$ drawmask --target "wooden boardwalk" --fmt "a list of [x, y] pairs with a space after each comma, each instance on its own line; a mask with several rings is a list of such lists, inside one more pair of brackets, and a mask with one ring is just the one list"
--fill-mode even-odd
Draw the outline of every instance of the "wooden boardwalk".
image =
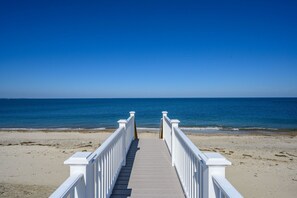
[[182, 188], [175, 171], [174, 167], [171, 166], [171, 158], [168, 150], [166, 146], [164, 141], [159, 139], [139, 139], [132, 142], [130, 149], [127, 156], [126, 166], [122, 167], [122, 168], [114, 188], [111, 197], [113, 198], [136, 197], [141, 197], [148, 198], [159, 197], [163, 198], [168, 197], [185, 197]]
[[[55, 191], [50, 197], [52, 198], [71, 197], [85, 198], [86, 197], [105, 197], [120, 198], [135, 197], [146, 198], [185, 197], [185, 193], [189, 197], [225, 197], [242, 198], [242, 196], [230, 183], [225, 177], [225, 167], [232, 164], [225, 157], [218, 153], [210, 152], [201, 152], [178, 126], [179, 121], [174, 119], [170, 120], [167, 116], [167, 112], [163, 110], [162, 115], [161, 129], [163, 133], [164, 141], [160, 139], [137, 139], [137, 133], [135, 119], [135, 112], [131, 111], [130, 116], [127, 120], [118, 120], [119, 128], [105, 140], [103, 144], [92, 153], [88, 152], [77, 152], [63, 163], [70, 165], [70, 176]], [[174, 144], [171, 157], [165, 142], [170, 145]], [[172, 157], [174, 158], [174, 168], [172, 165]], [[180, 185], [179, 178], [184, 182]], [[125, 166], [122, 165], [126, 162]]]

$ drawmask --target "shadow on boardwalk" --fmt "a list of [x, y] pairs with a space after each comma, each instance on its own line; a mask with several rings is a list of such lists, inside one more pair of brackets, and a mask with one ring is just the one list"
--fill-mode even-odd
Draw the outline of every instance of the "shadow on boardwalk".
[[132, 142], [126, 158], [126, 166], [123, 166], [118, 177], [117, 181], [115, 185], [112, 193], [111, 198], [126, 198], [131, 196], [132, 190], [133, 189], [129, 189], [128, 186], [131, 175], [136, 154], [136, 153], [139, 149], [138, 145], [139, 141], [138, 139], [137, 139]]

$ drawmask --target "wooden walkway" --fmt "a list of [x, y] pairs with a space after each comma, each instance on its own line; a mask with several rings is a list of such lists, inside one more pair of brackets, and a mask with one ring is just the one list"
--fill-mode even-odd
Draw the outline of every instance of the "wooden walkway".
[[185, 197], [182, 188], [175, 171], [174, 167], [171, 166], [171, 158], [168, 150], [166, 146], [164, 141], [159, 139], [139, 139], [132, 142], [130, 149], [127, 156], [126, 166], [122, 167], [122, 168], [112, 193], [111, 198], [138, 197], [150, 198], [157, 197], [164, 198], [167, 197]]

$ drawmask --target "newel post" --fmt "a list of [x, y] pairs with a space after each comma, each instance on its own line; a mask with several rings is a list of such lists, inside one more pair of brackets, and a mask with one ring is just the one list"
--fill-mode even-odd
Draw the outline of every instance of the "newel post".
[[94, 180], [93, 164], [90, 160], [86, 159], [91, 155], [91, 152], [77, 152], [63, 163], [70, 166], [70, 176], [72, 175], [79, 174], [83, 174], [84, 176], [84, 186], [79, 186], [75, 191], [75, 198], [88, 197], [95, 197]]
[[122, 166], [125, 166], [126, 164], [126, 128], [127, 120], [122, 119], [118, 121], [119, 125], [119, 129], [120, 128], [122, 127], [124, 131], [123, 140], [122, 144], [123, 144], [122, 150], [123, 158]]
[[138, 139], [137, 132], [136, 124], [135, 119], [135, 111], [130, 111], [129, 114], [130, 112], [130, 117], [132, 117], [133, 121], [133, 132], [134, 138], [132, 139]]
[[172, 146], [171, 150], [172, 166], [175, 166], [175, 154], [176, 156], [175, 149], [176, 139], [175, 132], [174, 128], [178, 128], [178, 126], [180, 122], [180, 121], [176, 119], [172, 119], [171, 121], [172, 129], [171, 128], [172, 134], [170, 135], [172, 135], [171, 139], [172, 143], [171, 141], [171, 148]]
[[164, 134], [166, 129], [165, 126], [165, 117], [167, 116], [168, 112], [166, 111], [162, 111], [162, 123], [163, 121], [162, 126], [162, 134], [163, 132], [162, 137], [163, 141], [165, 139]]
[[203, 159], [203, 198], [211, 198], [216, 197], [215, 188], [213, 180], [213, 176], [221, 176], [225, 177], [225, 167], [232, 164], [231, 163], [230, 161], [229, 161], [223, 156], [219, 153], [211, 152], [204, 152], [206, 159]]
[[129, 112], [130, 116], [133, 116], [134, 117], [135, 115], [135, 111], [131, 111]]

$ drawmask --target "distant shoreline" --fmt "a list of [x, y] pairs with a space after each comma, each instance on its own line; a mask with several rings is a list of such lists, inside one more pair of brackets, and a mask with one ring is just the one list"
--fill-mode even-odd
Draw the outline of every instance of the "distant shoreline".
[[[270, 135], [268, 136], [275, 135], [282, 135], [297, 136], [297, 130], [241, 130], [231, 131], [219, 130], [213, 131], [193, 130], [193, 128], [185, 128], [181, 127], [181, 128], [186, 134], [193, 135], [200, 135], [204, 136], [206, 135], [210, 136], [235, 135]], [[95, 128], [91, 129], [79, 128], [0, 128], [0, 133], [5, 132], [11, 132], [30, 133], [34, 132], [53, 133], [111, 133], [115, 131], [117, 129], [113, 128], [108, 128], [110, 129], [102, 128]], [[141, 133], [159, 133], [161, 129], [157, 128], [145, 128], [139, 127], [138, 126], [137, 131]]]

